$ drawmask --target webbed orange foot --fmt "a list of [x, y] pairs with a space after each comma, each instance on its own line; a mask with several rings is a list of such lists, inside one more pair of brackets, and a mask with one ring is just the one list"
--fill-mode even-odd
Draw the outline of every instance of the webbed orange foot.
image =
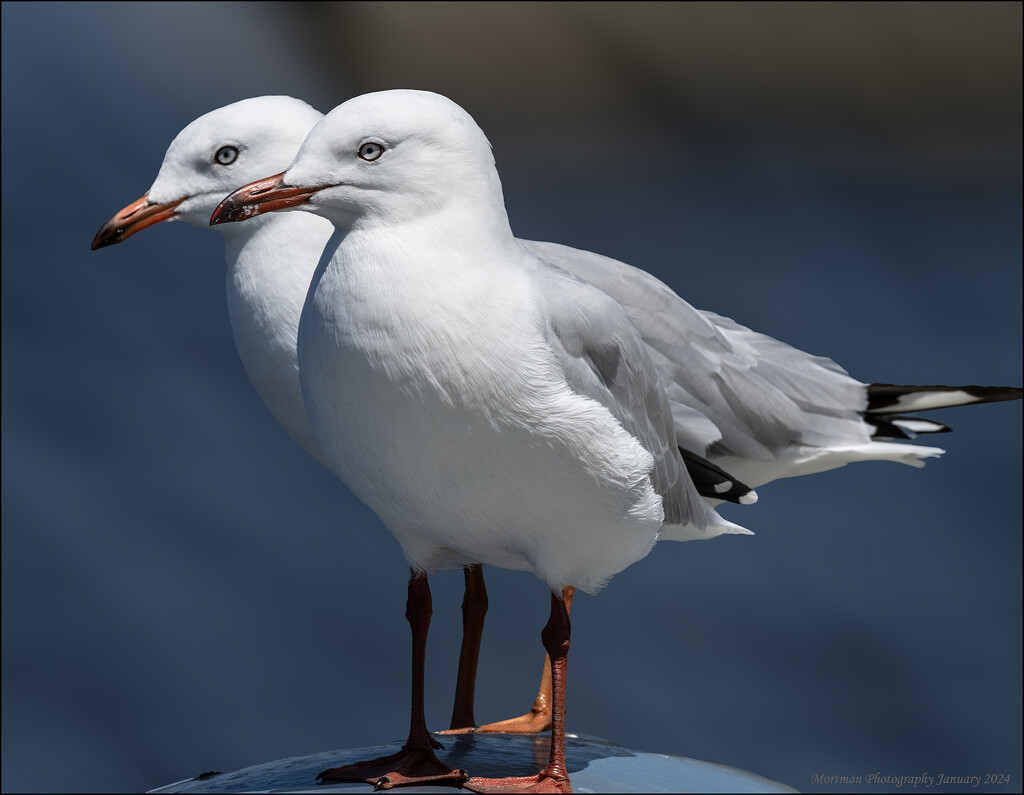
[[483, 778], [472, 778], [464, 784], [463, 788], [478, 793], [572, 793], [571, 784], [568, 777], [563, 774], [559, 775], [555, 774], [549, 775], [545, 770], [534, 776], [498, 778], [493, 779]]
[[535, 706], [529, 713], [513, 718], [491, 723], [479, 727], [474, 731], [485, 733], [494, 733], [501, 732], [526, 734], [543, 732], [551, 729], [551, 712], [548, 706], [539, 709]]

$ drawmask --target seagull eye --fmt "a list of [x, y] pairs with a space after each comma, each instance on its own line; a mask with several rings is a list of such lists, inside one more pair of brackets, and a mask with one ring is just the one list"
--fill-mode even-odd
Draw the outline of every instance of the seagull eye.
[[358, 156], [365, 161], [373, 161], [377, 159], [383, 154], [384, 148], [381, 144], [368, 142], [361, 145], [358, 151]]
[[215, 162], [221, 165], [230, 165], [236, 160], [239, 153], [238, 147], [233, 146], [223, 146], [215, 153]]

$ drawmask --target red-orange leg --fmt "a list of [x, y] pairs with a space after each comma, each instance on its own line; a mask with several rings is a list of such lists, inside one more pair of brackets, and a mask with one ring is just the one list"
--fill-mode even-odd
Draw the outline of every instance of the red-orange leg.
[[565, 761], [565, 728], [564, 723], [567, 656], [570, 643], [571, 628], [568, 609], [562, 597], [551, 593], [551, 617], [540, 635], [551, 663], [552, 683], [551, 711], [552, 731], [548, 765], [536, 776], [502, 778], [496, 779], [472, 778], [462, 786], [467, 789], [480, 793], [515, 792], [547, 792], [568, 793], [572, 792]]
[[457, 786], [469, 777], [463, 770], [454, 770], [436, 757], [434, 749], [442, 746], [428, 734], [424, 715], [424, 683], [426, 640], [432, 613], [432, 600], [426, 576], [422, 572], [412, 571], [409, 580], [406, 613], [412, 632], [413, 649], [412, 660], [412, 699], [409, 737], [401, 751], [395, 754], [326, 770], [318, 774], [317, 781], [365, 781], [375, 785], [375, 789], [387, 789], [403, 785], [423, 783], [451, 784]]
[[463, 624], [463, 635], [460, 655], [455, 697], [449, 730], [441, 733], [445, 734], [472, 731], [476, 726], [474, 715], [475, 683], [485, 616], [488, 608], [488, 599], [481, 566], [477, 564], [464, 568], [465, 592], [462, 604]]
[[[530, 712], [517, 717], [487, 724], [476, 729], [479, 732], [536, 733], [552, 729], [552, 668], [550, 655], [546, 654], [538, 693]], [[562, 597], [566, 607], [566, 612], [570, 611], [575, 589], [571, 586], [565, 586], [563, 590]]]

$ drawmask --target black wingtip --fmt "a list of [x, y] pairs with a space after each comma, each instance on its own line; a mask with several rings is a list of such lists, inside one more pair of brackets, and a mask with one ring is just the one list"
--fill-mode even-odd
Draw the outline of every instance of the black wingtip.
[[698, 492], [702, 497], [740, 504], [749, 505], [757, 502], [756, 492], [708, 460], [690, 451], [680, 448], [679, 449], [688, 472]]
[[945, 433], [953, 432], [953, 428], [944, 423], [912, 416], [881, 414], [872, 414], [865, 417], [865, 421], [874, 428], [871, 438], [877, 440], [912, 440], [922, 434]]
[[867, 386], [868, 402], [866, 413], [870, 414], [928, 410], [980, 403], [987, 403], [1023, 399], [1024, 390], [1015, 387], [968, 385], [962, 386], [936, 385], [902, 385], [874, 383]]

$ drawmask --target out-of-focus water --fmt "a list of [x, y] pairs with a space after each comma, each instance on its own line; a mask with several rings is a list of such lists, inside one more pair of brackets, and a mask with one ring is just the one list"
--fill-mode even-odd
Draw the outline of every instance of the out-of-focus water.
[[[243, 4], [3, 4], [3, 691], [3, 790], [140, 790], [187, 777], [320, 750], [383, 743], [403, 736], [407, 724], [408, 638], [403, 616], [406, 572], [397, 543], [343, 485], [290, 442], [251, 390], [234, 351], [224, 298], [222, 246], [215, 234], [167, 223], [95, 254], [88, 246], [100, 223], [148, 189], [168, 142], [190, 119], [230, 101], [267, 92], [298, 95], [325, 111], [348, 97], [345, 75], [327, 74], [313, 59], [287, 7]], [[639, 749], [678, 754], [743, 768], [801, 789], [830, 789], [818, 776], [861, 776], [870, 792], [869, 775], [1009, 775], [1016, 790], [1021, 774], [1021, 408], [1019, 402], [942, 412], [957, 433], [940, 438], [949, 454], [922, 470], [872, 463], [763, 487], [756, 507], [725, 511], [758, 535], [665, 545], [574, 607], [568, 727]], [[853, 135], [814, 148], [761, 145], [753, 116], [727, 141], [673, 141], [663, 125], [615, 150], [563, 138], [502, 150], [508, 131], [490, 130], [516, 234], [590, 248], [647, 268], [693, 303], [837, 361], [859, 379], [905, 383], [1021, 383], [1021, 192], [1019, 160], [1000, 172], [913, 166]], [[543, 655], [538, 637], [549, 605], [542, 585], [529, 575], [488, 570], [491, 607], [480, 666], [477, 719], [502, 719], [529, 707]], [[431, 728], [446, 727], [457, 665], [461, 574], [435, 575], [426, 708]]]

